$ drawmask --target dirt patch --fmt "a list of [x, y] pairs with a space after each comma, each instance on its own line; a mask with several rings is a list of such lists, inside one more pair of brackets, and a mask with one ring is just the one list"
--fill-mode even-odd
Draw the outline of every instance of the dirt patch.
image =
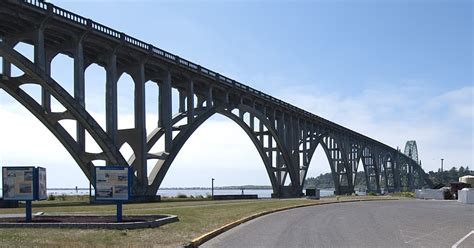
[[[89, 223], [117, 223], [116, 216], [33, 216], [31, 224], [32, 223], [84, 223], [82, 224]], [[148, 222], [163, 218], [168, 216], [158, 215], [148, 215], [144, 216], [122, 216], [122, 223], [141, 222]], [[8, 218], [0, 218], [0, 223], [25, 223], [25, 217], [10, 217]]]

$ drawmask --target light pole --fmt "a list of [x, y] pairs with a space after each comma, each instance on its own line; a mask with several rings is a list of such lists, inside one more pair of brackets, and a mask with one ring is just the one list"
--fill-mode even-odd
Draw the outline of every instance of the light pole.
[[441, 172], [443, 172], [443, 164], [444, 158], [441, 158]]
[[214, 180], [216, 179], [212, 178], [211, 183], [211, 198], [213, 201], [214, 197]]

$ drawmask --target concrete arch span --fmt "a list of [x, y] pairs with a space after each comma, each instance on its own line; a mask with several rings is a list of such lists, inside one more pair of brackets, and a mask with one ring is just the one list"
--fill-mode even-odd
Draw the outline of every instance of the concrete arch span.
[[[239, 105], [234, 108], [221, 106], [216, 106], [199, 110], [194, 110], [196, 116], [192, 122], [185, 127], [174, 137], [172, 147], [168, 154], [160, 154], [161, 158], [157, 156], [148, 156], [152, 159], [159, 158], [152, 171], [149, 177], [149, 186], [147, 194], [151, 195], [155, 194], [177, 155], [186, 142], [198, 128], [210, 118], [217, 114], [224, 116], [235, 122], [240, 127], [245, 131], [257, 150], [263, 162], [270, 180], [275, 197], [285, 196], [289, 192], [285, 192], [284, 182], [279, 181], [276, 169], [272, 164], [272, 160], [268, 155], [269, 148], [258, 134], [244, 121], [242, 112], [251, 112], [253, 116], [259, 119], [268, 130], [268, 135], [267, 139], [272, 138], [275, 143], [273, 148], [280, 150], [282, 160], [289, 161], [289, 157], [284, 147], [281, 146], [281, 142], [275, 131], [270, 125], [267, 119], [254, 110], [244, 105]], [[156, 128], [148, 138], [147, 146], [149, 150], [164, 136], [164, 130], [161, 128]], [[288, 180], [292, 180], [293, 173], [286, 165], [283, 169], [285, 175], [283, 177]], [[179, 123], [181, 119], [185, 118], [187, 114], [180, 114], [174, 117], [173, 123]], [[241, 114], [237, 115], [233, 114], [231, 109], [238, 109]]]
[[322, 147], [325, 153], [327, 159], [329, 163], [334, 183], [335, 189], [335, 194], [345, 194], [354, 192], [354, 188], [351, 175], [353, 170], [349, 166], [345, 150], [340, 139], [335, 135], [329, 132], [324, 132], [320, 134], [313, 135], [311, 141], [312, 144], [309, 150], [308, 155], [309, 159], [305, 167], [304, 180], [306, 180], [307, 173], [310, 164], [314, 156], [314, 154], [318, 146]]

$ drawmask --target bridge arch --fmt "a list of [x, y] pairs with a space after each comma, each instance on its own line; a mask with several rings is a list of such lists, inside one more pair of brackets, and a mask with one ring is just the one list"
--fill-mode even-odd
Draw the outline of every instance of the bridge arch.
[[[272, 159], [268, 156], [268, 152], [263, 142], [262, 136], [257, 135], [255, 131], [246, 123], [243, 117], [245, 112], [249, 112], [261, 122], [267, 129], [271, 138], [282, 154], [286, 153], [274, 129], [269, 125], [269, 121], [254, 109], [244, 105], [239, 105], [235, 108], [222, 106], [215, 106], [198, 110], [194, 110], [197, 115], [192, 122], [188, 123], [173, 139], [173, 143], [170, 151], [148, 156], [149, 159], [158, 159], [149, 176], [149, 188], [147, 194], [152, 195], [156, 193], [172, 163], [185, 143], [200, 126], [211, 117], [217, 114], [227, 117], [238, 125], [248, 136], [257, 150], [264, 164], [271, 183], [275, 197], [282, 193], [283, 182], [278, 182], [277, 175], [275, 168], [272, 164]], [[148, 136], [147, 149], [150, 150], [159, 140], [164, 138], [164, 128], [157, 128]], [[179, 123], [182, 119], [186, 118], [186, 113], [178, 113], [173, 119], [173, 124]], [[286, 167], [286, 174], [283, 178], [287, 178], [292, 182], [292, 172]], [[241, 113], [238, 115], [234, 114], [231, 109], [238, 109]], [[285, 154], [281, 157], [285, 160]]]
[[358, 156], [362, 162], [365, 174], [365, 178], [368, 192], [375, 192], [380, 193], [380, 181], [379, 183], [380, 176], [379, 165], [378, 167], [376, 156], [374, 152], [373, 153], [373, 148], [368, 145], [364, 145], [360, 151], [359, 156]]
[[392, 153], [390, 152], [385, 152], [382, 159], [384, 174], [383, 173], [384, 178], [385, 186], [386, 191], [390, 192], [394, 192], [396, 187], [397, 187], [396, 183], [395, 172], [395, 160]]
[[[325, 132], [323, 133], [314, 135], [315, 138], [311, 141], [312, 145], [308, 153], [309, 158], [307, 164], [303, 182], [306, 180], [307, 172], [316, 150], [318, 146], [322, 147], [329, 163], [333, 178], [336, 194], [353, 193], [353, 186], [351, 178], [351, 170], [348, 163], [345, 150], [341, 141], [337, 136], [330, 132]], [[306, 137], [310, 139], [310, 136]]]

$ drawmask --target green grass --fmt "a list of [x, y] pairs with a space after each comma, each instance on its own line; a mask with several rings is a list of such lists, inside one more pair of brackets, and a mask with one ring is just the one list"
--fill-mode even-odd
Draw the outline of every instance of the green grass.
[[[4, 247], [35, 246], [46, 246], [50, 247], [65, 246], [78, 246], [82, 247], [93, 246], [147, 247], [151, 246], [166, 247], [176, 247], [182, 245], [203, 234], [229, 223], [250, 215], [264, 211], [287, 207], [325, 201], [341, 201], [349, 199], [365, 199], [371, 197], [339, 197], [339, 199], [333, 198], [325, 198], [319, 201], [300, 199], [292, 199], [280, 200], [276, 199], [256, 200], [211, 201], [207, 200], [175, 201], [165, 201], [157, 203], [130, 204], [124, 205], [124, 215], [151, 214], [168, 214], [177, 215], [181, 221], [156, 228], [123, 231], [117, 230], [92, 230], [39, 228], [31, 229], [0, 229], [0, 246]], [[115, 214], [115, 205], [89, 205], [86, 200], [64, 200], [66, 201], [57, 200], [53, 201], [33, 202], [33, 212], [58, 213], [83, 213], [109, 215]], [[18, 208], [14, 209], [0, 209], [0, 214], [9, 213], [23, 213], [25, 209]]]
[[390, 195], [397, 197], [402, 197], [415, 198], [415, 193], [413, 192], [395, 192], [397, 193], [393, 193]]

